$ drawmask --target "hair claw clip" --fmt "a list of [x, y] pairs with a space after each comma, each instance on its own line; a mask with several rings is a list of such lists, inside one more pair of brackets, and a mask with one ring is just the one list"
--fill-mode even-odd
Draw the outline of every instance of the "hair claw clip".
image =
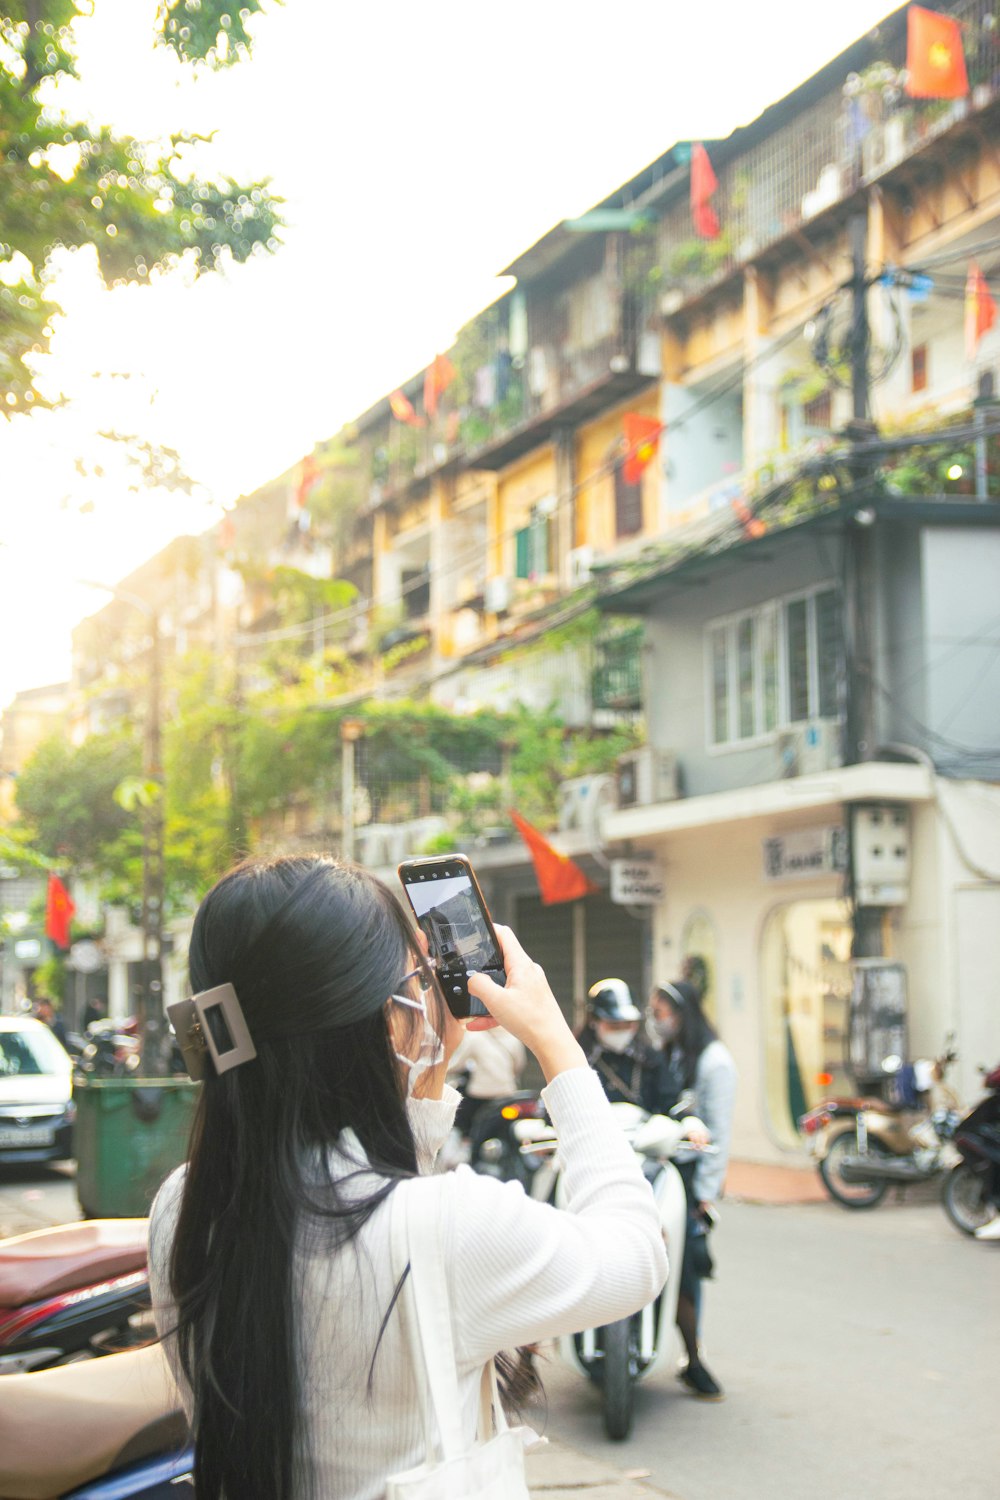
[[233, 984], [227, 983], [166, 1007], [167, 1014], [174, 1028], [190, 1077], [195, 1081], [202, 1081], [208, 1074], [205, 1058], [210, 1057], [216, 1076], [252, 1060], [258, 1056]]

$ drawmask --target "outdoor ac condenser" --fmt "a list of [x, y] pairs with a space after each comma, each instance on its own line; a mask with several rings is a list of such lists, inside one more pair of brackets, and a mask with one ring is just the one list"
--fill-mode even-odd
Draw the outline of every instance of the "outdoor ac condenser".
[[676, 800], [680, 794], [680, 777], [677, 759], [674, 753], [647, 745], [618, 757], [616, 778], [617, 786], [617, 806], [621, 809]]

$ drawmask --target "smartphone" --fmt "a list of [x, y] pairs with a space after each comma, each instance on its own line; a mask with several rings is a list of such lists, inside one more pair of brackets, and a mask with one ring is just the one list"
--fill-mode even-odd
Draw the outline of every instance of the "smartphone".
[[468, 858], [460, 853], [407, 860], [400, 864], [397, 872], [417, 923], [428, 939], [429, 955], [435, 964], [449, 1008], [457, 1018], [489, 1015], [487, 1008], [468, 992], [467, 975], [475, 970], [487, 973], [497, 984], [504, 985], [506, 980], [502, 951], [483, 896]]

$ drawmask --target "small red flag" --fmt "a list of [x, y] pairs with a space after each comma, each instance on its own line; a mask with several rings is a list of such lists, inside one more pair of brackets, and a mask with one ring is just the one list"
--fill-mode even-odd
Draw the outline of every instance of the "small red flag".
[[573, 860], [557, 851], [542, 834], [511, 809], [510, 816], [530, 852], [543, 904], [548, 905], [575, 900], [587, 895], [597, 893], [599, 889]]
[[296, 505], [301, 509], [305, 507], [309, 493], [316, 483], [320, 476], [320, 470], [314, 455], [310, 454], [302, 460], [299, 479], [296, 488]]
[[974, 262], [969, 265], [965, 296], [965, 339], [967, 360], [974, 360], [981, 337], [994, 326], [997, 316], [997, 305], [989, 290], [986, 279], [978, 265]]
[[624, 464], [623, 475], [625, 482], [633, 485], [639, 483], [643, 472], [656, 454], [660, 436], [665, 428], [658, 420], [636, 413], [626, 413], [623, 417], [623, 431], [627, 451]]
[[390, 408], [393, 416], [401, 423], [415, 427], [421, 427], [425, 425], [424, 418], [419, 415], [406, 395], [401, 390], [397, 390], [389, 396]]
[[714, 239], [720, 236], [720, 225], [718, 217], [709, 201], [718, 188], [718, 182], [706, 149], [703, 144], [697, 143], [692, 147], [690, 185], [690, 197], [692, 220], [696, 234], [701, 238]]
[[447, 355], [438, 354], [426, 370], [424, 381], [424, 405], [428, 418], [433, 419], [436, 415], [440, 399], [454, 380], [457, 372]]
[[75, 906], [66, 887], [57, 875], [50, 873], [48, 880], [45, 925], [45, 933], [59, 948], [68, 949], [70, 945], [70, 923], [75, 911]]
[[915, 98], [946, 99], [964, 97], [970, 92], [959, 23], [956, 19], [916, 5], [910, 5], [907, 14], [907, 72], [906, 93]]

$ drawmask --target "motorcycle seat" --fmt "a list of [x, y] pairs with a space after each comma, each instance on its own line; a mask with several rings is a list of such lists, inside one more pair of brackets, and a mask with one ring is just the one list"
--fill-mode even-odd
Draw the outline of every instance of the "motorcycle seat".
[[132, 1461], [184, 1444], [187, 1428], [178, 1393], [160, 1345], [155, 1345], [32, 1373], [4, 1376], [0, 1406], [0, 1494], [7, 1500], [47, 1500]]
[[148, 1220], [144, 1218], [91, 1220], [28, 1233], [0, 1242], [0, 1309], [11, 1309], [111, 1277], [143, 1269], [146, 1263]]

